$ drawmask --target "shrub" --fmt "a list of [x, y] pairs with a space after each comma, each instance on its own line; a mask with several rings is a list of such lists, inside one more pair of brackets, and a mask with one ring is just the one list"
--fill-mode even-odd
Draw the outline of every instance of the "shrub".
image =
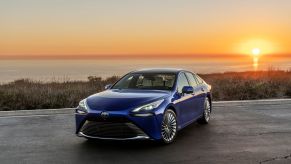
[[[76, 81], [54, 82], [47, 82], [33, 81], [29, 79], [20, 79], [10, 83], [0, 85], [0, 110], [17, 110], [38, 109], [59, 108], [76, 107], [79, 101], [92, 94], [102, 91], [106, 84], [112, 84], [120, 78], [118, 76], [114, 76], [103, 79], [97, 76], [89, 76], [87, 81]], [[279, 98], [291, 97], [291, 71], [269, 70], [270, 71], [246, 72], [232, 72], [209, 74], [201, 74], [202, 78], [204, 78], [206, 82], [212, 85], [213, 100], [243, 100], [256, 99]]]
[[33, 81], [28, 79], [22, 79], [6, 84], [0, 85], [0, 110], [21, 110], [38, 109], [59, 108], [76, 107], [79, 101], [84, 98], [92, 94], [99, 92], [103, 90], [104, 86], [108, 82], [112, 83], [118, 78], [115, 76], [104, 80], [99, 77], [94, 77], [88, 78], [88, 81], [77, 81], [55, 82], [51, 82], [45, 83], [37, 81]]

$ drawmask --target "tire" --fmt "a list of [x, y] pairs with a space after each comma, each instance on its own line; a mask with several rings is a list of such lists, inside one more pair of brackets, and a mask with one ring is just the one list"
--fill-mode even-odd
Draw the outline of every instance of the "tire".
[[209, 100], [207, 96], [205, 99], [204, 106], [204, 111], [202, 116], [197, 122], [200, 124], [208, 124], [210, 120], [211, 112], [211, 105]]
[[174, 111], [170, 109], [168, 109], [164, 114], [162, 123], [161, 128], [161, 142], [165, 144], [168, 144], [173, 142], [177, 135], [177, 119], [176, 115]]

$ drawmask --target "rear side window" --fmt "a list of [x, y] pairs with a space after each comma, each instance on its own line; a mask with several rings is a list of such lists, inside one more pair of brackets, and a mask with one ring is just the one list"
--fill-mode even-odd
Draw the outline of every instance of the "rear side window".
[[186, 72], [186, 75], [189, 81], [191, 86], [194, 87], [196, 87], [198, 85], [197, 82], [197, 81], [192, 73], [188, 72]]
[[201, 84], [205, 82], [199, 77], [199, 76], [195, 74], [196, 75], [194, 75], [198, 83]]
[[187, 79], [185, 73], [180, 73], [178, 79], [177, 88], [179, 93], [182, 93], [182, 90], [184, 86], [189, 86], [188, 80]]

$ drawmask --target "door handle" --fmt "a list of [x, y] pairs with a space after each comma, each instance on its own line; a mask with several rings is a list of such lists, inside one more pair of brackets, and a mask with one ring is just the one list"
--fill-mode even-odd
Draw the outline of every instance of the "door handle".
[[204, 88], [201, 88], [201, 91], [204, 92], [205, 91]]

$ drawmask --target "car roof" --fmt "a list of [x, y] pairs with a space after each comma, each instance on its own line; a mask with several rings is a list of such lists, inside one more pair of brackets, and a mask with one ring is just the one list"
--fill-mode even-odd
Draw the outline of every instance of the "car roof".
[[148, 68], [146, 69], [142, 69], [131, 72], [134, 73], [174, 73], [176, 74], [182, 71], [186, 71], [186, 70], [175, 68]]

